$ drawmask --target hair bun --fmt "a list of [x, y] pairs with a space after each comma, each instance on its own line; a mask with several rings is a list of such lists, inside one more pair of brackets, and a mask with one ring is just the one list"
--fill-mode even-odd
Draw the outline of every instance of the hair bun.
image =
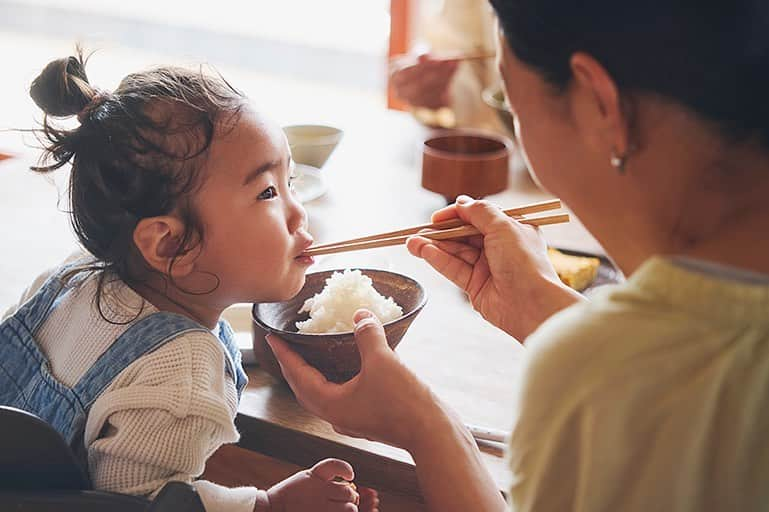
[[65, 117], [75, 115], [88, 105], [96, 92], [94, 88], [90, 86], [85, 70], [85, 63], [82, 53], [78, 48], [78, 57], [72, 56], [56, 60], [49, 63], [32, 83], [30, 87], [30, 95], [34, 101], [46, 114], [57, 117]]

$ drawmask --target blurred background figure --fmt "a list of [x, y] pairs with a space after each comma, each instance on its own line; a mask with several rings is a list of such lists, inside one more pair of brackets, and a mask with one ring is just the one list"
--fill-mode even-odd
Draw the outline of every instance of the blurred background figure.
[[[420, 0], [416, 6], [412, 28], [412, 51], [408, 54], [394, 59], [391, 64], [391, 83], [395, 96], [403, 101], [419, 120], [429, 126], [444, 128], [480, 128], [512, 136], [510, 126], [506, 126], [490, 103], [501, 102], [500, 83], [494, 55], [496, 51], [494, 17], [490, 7], [485, 0]], [[478, 57], [462, 61], [461, 56]]]

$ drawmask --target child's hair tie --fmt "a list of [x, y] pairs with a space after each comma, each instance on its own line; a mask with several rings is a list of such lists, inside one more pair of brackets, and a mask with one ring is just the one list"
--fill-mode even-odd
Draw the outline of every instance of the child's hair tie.
[[82, 125], [86, 120], [90, 118], [91, 113], [100, 107], [106, 100], [110, 98], [111, 94], [107, 92], [97, 91], [95, 95], [91, 99], [87, 105], [77, 114], [77, 119]]

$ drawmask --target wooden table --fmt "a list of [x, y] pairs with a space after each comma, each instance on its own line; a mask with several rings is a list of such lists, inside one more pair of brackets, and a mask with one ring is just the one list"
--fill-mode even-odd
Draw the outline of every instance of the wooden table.
[[[370, 267], [394, 270], [414, 277], [426, 288], [428, 304], [407, 333], [398, 348], [399, 356], [469, 423], [509, 431], [513, 415], [512, 390], [523, 349], [516, 341], [486, 322], [473, 311], [464, 294], [420, 260], [409, 255], [403, 246], [345, 254], [321, 256], [312, 270], [354, 267]], [[380, 119], [369, 119], [359, 125], [345, 126], [345, 138], [323, 171], [330, 190], [326, 195], [307, 204], [311, 230], [318, 242], [332, 241], [421, 223], [428, 219], [431, 212], [445, 205], [443, 198], [420, 188], [420, 150], [427, 131], [402, 113], [385, 112]], [[359, 482], [410, 498], [417, 504], [421, 499], [411, 457], [402, 450], [381, 444], [339, 435], [326, 423], [299, 407], [287, 385], [277, 383], [258, 368], [250, 368], [250, 384], [242, 397], [237, 424], [242, 435], [241, 446], [301, 466], [308, 466], [325, 457], [338, 457], [350, 461], [355, 467]], [[567, 225], [547, 227], [542, 230], [552, 245], [600, 253], [601, 249], [576, 221]], [[545, 199], [549, 197], [537, 189], [523, 171], [512, 172], [510, 190], [489, 199], [507, 207]], [[483, 448], [483, 457], [501, 491], [507, 488], [508, 474], [500, 450]]]

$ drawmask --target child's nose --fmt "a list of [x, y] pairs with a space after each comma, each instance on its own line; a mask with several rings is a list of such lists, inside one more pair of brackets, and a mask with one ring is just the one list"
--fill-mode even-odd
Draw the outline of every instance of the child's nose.
[[292, 194], [288, 202], [288, 223], [289, 231], [293, 233], [302, 228], [305, 227], [307, 219], [307, 214], [305, 209], [301, 203], [297, 200], [295, 195]]

